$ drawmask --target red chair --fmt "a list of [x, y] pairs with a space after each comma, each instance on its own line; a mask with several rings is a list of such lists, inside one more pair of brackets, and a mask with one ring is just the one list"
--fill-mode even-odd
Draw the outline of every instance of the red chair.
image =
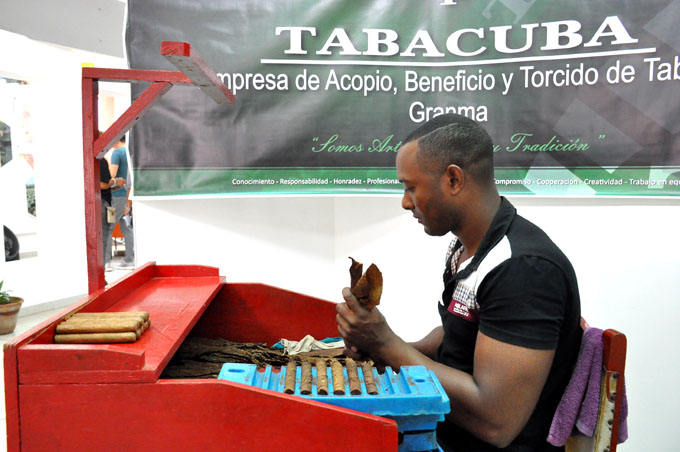
[[569, 438], [566, 447], [566, 452], [616, 452], [622, 403], [627, 342], [625, 335], [613, 329], [603, 331], [603, 372], [600, 396], [600, 405], [596, 427], [593, 437], [575, 435]]
[[113, 256], [117, 256], [118, 254], [118, 247], [124, 237], [122, 232], [120, 228], [120, 223], [116, 223], [112, 233], [112, 252]]

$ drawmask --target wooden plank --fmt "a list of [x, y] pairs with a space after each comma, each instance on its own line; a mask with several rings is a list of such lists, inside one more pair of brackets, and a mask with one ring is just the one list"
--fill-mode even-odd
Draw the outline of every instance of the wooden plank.
[[[25, 361], [20, 366], [20, 373], [31, 373], [56, 374], [60, 372], [85, 373], [95, 372], [104, 374], [109, 371], [138, 370], [143, 369], [145, 362], [145, 351], [122, 346], [122, 344], [74, 344], [67, 346], [59, 344], [32, 345], [27, 348], [22, 347], [19, 351], [19, 362]], [[43, 376], [39, 381], [48, 383], [50, 379]], [[35, 367], [37, 361], [41, 363], [39, 368]], [[36, 379], [29, 377], [28, 382]], [[74, 355], [80, 359], [72, 359]], [[22, 375], [21, 382], [25, 380]]]
[[[614, 408], [615, 406], [611, 427], [611, 437], [610, 452], [616, 452], [618, 441], [619, 426], [620, 420], [625, 377], [624, 378], [626, 357], [627, 351], [627, 340], [625, 335], [614, 329], [608, 329], [603, 332], [603, 366], [606, 372], [605, 385], [608, 394], [613, 390], [615, 393]], [[609, 388], [610, 381], [615, 381], [615, 388]], [[616, 376], [612, 375], [615, 372]]]
[[90, 67], [88, 68], [83, 68], [83, 78], [96, 79], [100, 81], [119, 82], [168, 82], [174, 84], [194, 84], [187, 76], [180, 72], [174, 71], [152, 70], [122, 69], [98, 68]]
[[97, 451], [147, 451], [182, 452], [187, 450], [206, 451], [269, 451], [273, 450], [341, 452], [348, 450], [348, 441], [336, 441], [332, 438], [351, 438], [351, 451], [395, 452], [399, 449], [397, 423], [389, 419], [224, 380], [162, 380], [152, 384], [60, 385], [22, 385], [20, 391], [22, 452], [41, 452], [53, 450], [67, 450], [72, 452]]
[[105, 287], [101, 215], [100, 167], [98, 161], [94, 159], [93, 147], [98, 134], [98, 83], [92, 79], [82, 78], [82, 107], [83, 129], [83, 150], [85, 221], [85, 236], [87, 256], [88, 293], [93, 293]]
[[219, 268], [215, 267], [195, 265], [157, 265], [155, 268], [155, 277], [187, 277], [191, 276], [195, 277], [204, 276], [219, 276]]
[[11, 342], [4, 345], [3, 351], [5, 406], [6, 426], [7, 452], [20, 452], [20, 429], [19, 406], [18, 376], [16, 344]]
[[216, 297], [206, 313], [195, 327], [195, 334], [207, 337], [222, 337], [230, 341], [243, 342], [264, 342], [271, 345], [283, 338], [298, 340], [309, 334], [319, 339], [338, 336], [335, 303], [268, 285], [255, 283], [228, 283]]
[[608, 329], [603, 332], [603, 353], [604, 357], [603, 364], [605, 369], [623, 374], [625, 369], [627, 343], [625, 335], [613, 329]]
[[161, 41], [161, 54], [184, 74], [209, 97], [219, 104], [229, 103], [233, 104], [235, 100], [233, 93], [225, 86], [213, 70], [190, 45], [189, 43], [172, 41]]
[[[24, 345], [18, 350], [19, 378], [20, 384], [65, 383], [97, 383], [127, 381], [155, 381], [220, 288], [223, 281], [222, 277], [189, 277], [185, 278], [153, 278], [116, 302], [111, 308], [120, 311], [148, 311], [153, 324], [135, 343], [111, 345], [76, 345], [56, 344]], [[139, 361], [129, 361], [134, 354], [145, 356], [143, 366], [139, 367]], [[43, 339], [52, 339], [54, 330], [50, 329], [44, 335], [51, 335]]]
[[[18, 347], [19, 379], [22, 384], [53, 383], [87, 383], [131, 381], [155, 381], [224, 283], [224, 278], [217, 275], [216, 269], [208, 267], [193, 268], [182, 266], [172, 269], [160, 269], [159, 274], [172, 274], [172, 277], [155, 277], [157, 266], [149, 262], [106, 289], [95, 293], [34, 328], [11, 343]], [[107, 311], [149, 311], [151, 326], [136, 342], [128, 344], [67, 345], [53, 344], [56, 324], [78, 312], [102, 312]], [[214, 276], [181, 276], [183, 272], [188, 275], [209, 273]]]

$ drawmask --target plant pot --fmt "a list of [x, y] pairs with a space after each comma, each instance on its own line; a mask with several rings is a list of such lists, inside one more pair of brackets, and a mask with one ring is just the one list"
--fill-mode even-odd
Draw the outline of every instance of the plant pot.
[[13, 332], [16, 326], [19, 311], [24, 300], [19, 297], [10, 297], [11, 303], [0, 304], [0, 335], [8, 334]]

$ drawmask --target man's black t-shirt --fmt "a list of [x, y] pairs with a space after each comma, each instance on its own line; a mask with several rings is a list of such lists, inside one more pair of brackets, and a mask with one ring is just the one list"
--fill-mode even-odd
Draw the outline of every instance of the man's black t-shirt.
[[[478, 452], [502, 450], [516, 452], [537, 452], [563, 450], [552, 446], [546, 441], [553, 415], [568, 382], [579, 351], [582, 333], [580, 327], [580, 301], [575, 273], [568, 259], [540, 228], [518, 215], [510, 202], [503, 198], [501, 206], [473, 258], [466, 261], [456, 270], [457, 252], [462, 244], [455, 238], [449, 248], [444, 275], [444, 289], [439, 307], [445, 338], [437, 351], [436, 360], [472, 375], [476, 338], [478, 332], [500, 341], [532, 349], [555, 350], [555, 357], [547, 380], [534, 411], [523, 430], [507, 448], [499, 449], [480, 440], [451, 422], [440, 423], [437, 430], [438, 439], [443, 449], [458, 452]], [[456, 400], [451, 400], [452, 411], [456, 409]]]

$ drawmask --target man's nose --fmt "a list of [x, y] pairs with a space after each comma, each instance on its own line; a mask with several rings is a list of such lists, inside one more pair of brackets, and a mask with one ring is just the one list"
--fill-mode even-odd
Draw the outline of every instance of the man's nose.
[[413, 203], [410, 196], [407, 192], [404, 192], [401, 204], [403, 209], [408, 210], [412, 210], [413, 208]]

